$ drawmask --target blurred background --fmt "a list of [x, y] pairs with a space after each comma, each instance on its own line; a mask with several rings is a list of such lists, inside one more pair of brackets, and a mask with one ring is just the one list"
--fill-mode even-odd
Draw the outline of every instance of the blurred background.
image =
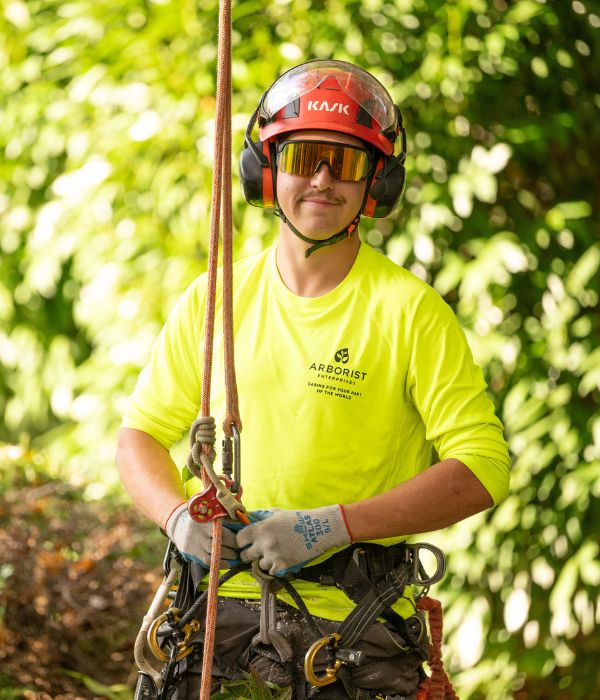
[[[433, 285], [458, 313], [506, 430], [514, 460], [511, 494], [501, 506], [431, 538], [449, 552], [449, 575], [433, 593], [445, 603], [446, 662], [461, 698], [574, 699], [600, 697], [600, 557], [600, 307], [600, 4], [586, 1], [502, 0], [236, 0], [233, 4], [233, 148], [236, 162], [247, 123], [263, 92], [283, 70], [310, 58], [331, 57], [355, 62], [381, 79], [403, 111], [409, 146], [408, 183], [402, 206], [389, 220], [362, 220], [360, 233], [367, 242]], [[2, 0], [0, 16], [0, 662], [0, 697], [131, 697], [131, 648], [149, 593], [159, 579], [164, 539], [135, 514], [120, 486], [113, 458], [121, 412], [157, 333], [176, 298], [206, 266], [213, 150], [218, 6], [216, 0]], [[261, 250], [272, 241], [278, 225], [273, 216], [246, 205], [234, 178], [235, 257]]]

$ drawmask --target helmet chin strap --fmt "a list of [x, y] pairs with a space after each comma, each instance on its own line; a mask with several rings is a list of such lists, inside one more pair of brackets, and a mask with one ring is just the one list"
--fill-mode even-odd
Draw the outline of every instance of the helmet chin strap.
[[[281, 208], [275, 193], [275, 201], [273, 209], [275, 215], [279, 217], [283, 223], [287, 225], [294, 234], [306, 243], [312, 244], [305, 252], [305, 258], [308, 258], [312, 253], [321, 248], [327, 246], [332, 245], [353, 235], [357, 229], [361, 216], [363, 210], [368, 197], [374, 173], [374, 168], [367, 179], [367, 183], [360, 208], [351, 222], [338, 232], [325, 239], [316, 239], [310, 238], [301, 233], [289, 220]], [[276, 183], [277, 170], [274, 166], [272, 171], [274, 183]], [[324, 160], [331, 174], [331, 166]], [[276, 184], [274, 184], [274, 190], [276, 194], [277, 189]], [[275, 159], [271, 162], [274, 163]]]
[[321, 248], [327, 246], [332, 245], [353, 235], [358, 226], [362, 210], [362, 204], [361, 208], [350, 224], [328, 238], [324, 239], [316, 239], [310, 238], [301, 233], [290, 221], [286, 216], [278, 204], [274, 208], [274, 212], [290, 229], [295, 235], [305, 242], [312, 244], [305, 252], [305, 258], [308, 258], [312, 253]]

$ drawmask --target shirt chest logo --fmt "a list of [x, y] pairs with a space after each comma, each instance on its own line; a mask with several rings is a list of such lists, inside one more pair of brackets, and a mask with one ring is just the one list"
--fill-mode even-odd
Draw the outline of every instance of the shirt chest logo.
[[351, 399], [362, 395], [361, 389], [368, 373], [357, 367], [351, 365], [349, 348], [345, 347], [337, 350], [333, 356], [333, 361], [323, 362], [312, 362], [309, 366], [310, 377], [308, 385], [318, 393], [345, 399]]

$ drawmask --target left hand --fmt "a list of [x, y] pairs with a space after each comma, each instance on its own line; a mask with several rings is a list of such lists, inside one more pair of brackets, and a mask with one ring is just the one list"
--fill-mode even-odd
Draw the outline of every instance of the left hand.
[[257, 560], [261, 569], [272, 575], [281, 577], [298, 571], [309, 562], [332, 548], [351, 544], [351, 536], [346, 524], [341, 504], [308, 510], [293, 510], [261, 511], [251, 515], [261, 519], [240, 530], [237, 535], [237, 546], [241, 549], [240, 558], [245, 562]]

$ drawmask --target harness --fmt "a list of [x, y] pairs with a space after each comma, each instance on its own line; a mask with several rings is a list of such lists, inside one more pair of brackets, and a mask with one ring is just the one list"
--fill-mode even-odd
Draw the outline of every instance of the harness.
[[[424, 661], [428, 660], [433, 676], [422, 681], [419, 700], [440, 700], [456, 698], [441, 661], [441, 609], [439, 603], [425, 596], [430, 586], [441, 579], [445, 572], [445, 557], [439, 549], [429, 544], [401, 544], [390, 547], [367, 543], [357, 543], [320, 564], [306, 567], [296, 574], [282, 579], [260, 573], [261, 593], [260, 629], [251, 644], [281, 663], [290, 676], [297, 700], [315, 697], [323, 687], [340, 680], [348, 697], [363, 700], [376, 697], [369, 691], [356, 687], [352, 681], [351, 668], [364, 662], [363, 653], [355, 647], [371, 624], [380, 617], [389, 623], [407, 643], [405, 649]], [[140, 670], [135, 700], [168, 700], [177, 689], [182, 693], [186, 668], [201, 662], [200, 632], [210, 591], [197, 592], [198, 585], [207, 573], [207, 569], [183, 560], [173, 544], [169, 543], [163, 564], [165, 577], [145, 618], [135, 646], [135, 658]], [[316, 582], [322, 585], [336, 585], [357, 605], [334, 633], [324, 633], [293, 585], [294, 579]], [[314, 640], [306, 652], [303, 675], [292, 663], [293, 650], [289, 641], [277, 628], [276, 596], [283, 589], [294, 602]], [[392, 609], [392, 604], [404, 594], [406, 586], [418, 587], [415, 610], [428, 610], [432, 641], [428, 655], [423, 648], [425, 625], [422, 615], [416, 614], [406, 620]], [[430, 576], [425, 572], [419, 556], [422, 550], [429, 550], [436, 557], [436, 571]], [[239, 573], [253, 569], [249, 564], [243, 564], [226, 572], [217, 583], [221, 585]], [[172, 601], [167, 610], [161, 613], [160, 609], [168, 597]], [[321, 667], [325, 657], [325, 670], [323, 674], [314, 669], [317, 662]], [[146, 651], [150, 652], [155, 660], [152, 664]], [[156, 668], [156, 660], [163, 664], [161, 669]]]

